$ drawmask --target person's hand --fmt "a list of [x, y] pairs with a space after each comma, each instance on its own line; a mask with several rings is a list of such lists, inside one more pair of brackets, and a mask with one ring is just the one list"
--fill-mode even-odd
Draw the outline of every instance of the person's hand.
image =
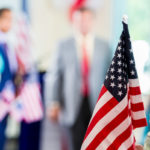
[[144, 149], [142, 145], [135, 145], [135, 150], [144, 150]]
[[54, 105], [50, 106], [47, 110], [47, 115], [48, 119], [50, 119], [52, 121], [57, 122], [59, 117], [60, 111], [61, 109], [59, 105]]

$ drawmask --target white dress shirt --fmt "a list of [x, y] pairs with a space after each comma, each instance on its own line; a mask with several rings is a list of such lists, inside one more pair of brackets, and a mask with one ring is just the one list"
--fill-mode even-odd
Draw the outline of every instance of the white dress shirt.
[[76, 34], [75, 35], [76, 45], [77, 49], [77, 53], [80, 60], [82, 59], [83, 45], [84, 47], [87, 52], [88, 58], [90, 59], [88, 59], [91, 64], [94, 48], [94, 35], [91, 33], [90, 33], [85, 36], [81, 35], [83, 34], [78, 33]]

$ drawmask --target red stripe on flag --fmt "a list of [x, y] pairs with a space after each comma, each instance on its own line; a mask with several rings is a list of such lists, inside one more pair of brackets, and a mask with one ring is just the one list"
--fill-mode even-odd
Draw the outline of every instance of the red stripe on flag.
[[89, 126], [84, 139], [86, 139], [86, 138], [97, 123], [101, 118], [102, 118], [112, 109], [118, 104], [118, 102], [114, 97], [112, 98], [104, 105], [102, 105], [104, 106], [100, 108], [102, 109], [98, 109], [100, 110], [96, 113], [91, 122], [89, 125]]
[[127, 149], [129, 150], [135, 150], [135, 142], [131, 145], [131, 147]]
[[128, 139], [131, 135], [132, 133], [132, 129], [131, 124], [121, 135], [117, 137], [113, 143], [109, 146], [107, 150], [116, 150], [120, 147], [122, 143]]
[[144, 119], [134, 120], [132, 119], [133, 128], [135, 129], [136, 128], [147, 126], [147, 122], [145, 117]]
[[86, 149], [87, 150], [92, 150], [96, 149], [97, 146], [108, 136], [110, 132], [118, 126], [124, 119], [128, 117], [128, 105], [119, 115], [108, 124], [107, 123], [107, 127], [106, 125], [104, 129], [103, 127], [103, 130], [97, 134], [97, 135], [89, 145]]
[[140, 95], [141, 93], [140, 87], [129, 87], [129, 94], [132, 95]]
[[132, 111], [140, 111], [144, 110], [144, 106], [142, 101], [141, 103], [133, 104], [131, 102], [131, 107]]
[[100, 99], [104, 94], [107, 90], [105, 86], [103, 86], [99, 95], [97, 102], [100, 100]]

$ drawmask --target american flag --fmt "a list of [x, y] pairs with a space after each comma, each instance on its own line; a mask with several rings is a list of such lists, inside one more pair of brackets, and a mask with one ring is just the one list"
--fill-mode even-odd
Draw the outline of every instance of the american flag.
[[14, 96], [14, 91], [10, 83], [11, 82], [7, 82], [10, 84], [6, 84], [6, 85], [2, 93], [1, 92], [0, 107], [1, 107], [0, 112], [0, 121], [2, 121], [7, 114], [10, 114], [12, 118], [13, 118], [17, 121], [20, 122], [23, 120], [28, 123], [30, 123], [38, 121], [42, 119], [43, 117], [43, 108], [41, 100], [40, 88], [39, 87], [38, 82], [36, 82], [30, 81], [32, 82], [26, 81], [23, 86], [19, 95], [16, 99]]
[[[16, 23], [14, 27], [14, 32], [17, 38], [16, 40], [15, 47], [16, 56], [18, 64], [20, 68], [19, 69], [24, 72], [28, 72], [31, 68], [33, 64], [33, 59], [31, 58], [33, 58], [31, 50], [32, 49], [31, 47], [31, 43], [32, 39], [30, 34], [29, 25], [28, 21], [24, 14], [22, 14], [16, 18]], [[31, 57], [28, 57], [29, 56]]]
[[[26, 82], [25, 82], [23, 87], [22, 88], [21, 92], [17, 98], [17, 99], [12, 106], [11, 111], [10, 113], [13, 118], [18, 121], [24, 120], [25, 122], [30, 123], [41, 120], [43, 117], [43, 109], [41, 101], [40, 89], [38, 83], [29, 83], [28, 81]], [[19, 116], [18, 114], [19, 112]]]
[[135, 63], [133, 53], [131, 46], [130, 35], [129, 37], [128, 27], [127, 23], [123, 22], [123, 31], [120, 38], [115, 55], [108, 71], [97, 102], [90, 122], [87, 131], [82, 145], [81, 150], [134, 150], [135, 146], [135, 138], [133, 133], [133, 129], [140, 127], [146, 126], [147, 124], [144, 108], [141, 95], [137, 72], [135, 67]]

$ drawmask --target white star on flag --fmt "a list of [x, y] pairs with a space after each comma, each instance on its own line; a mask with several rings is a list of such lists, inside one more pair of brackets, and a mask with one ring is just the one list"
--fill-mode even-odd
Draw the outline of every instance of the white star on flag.
[[119, 67], [118, 72], [121, 73], [122, 71], [121, 67], [120, 69]]
[[121, 61], [118, 61], [118, 65], [120, 66], [122, 64]]
[[111, 68], [111, 69], [112, 74], [115, 70], [114, 68]]
[[136, 74], [135, 73], [132, 69], [131, 74], [132, 75]]
[[132, 60], [130, 60], [130, 64], [134, 64], [134, 61]]
[[113, 80], [115, 78], [114, 75], [111, 75], [110, 79], [111, 78]]
[[110, 86], [113, 88], [115, 85], [113, 81]]
[[119, 91], [118, 94], [120, 96], [123, 94], [122, 91]]

